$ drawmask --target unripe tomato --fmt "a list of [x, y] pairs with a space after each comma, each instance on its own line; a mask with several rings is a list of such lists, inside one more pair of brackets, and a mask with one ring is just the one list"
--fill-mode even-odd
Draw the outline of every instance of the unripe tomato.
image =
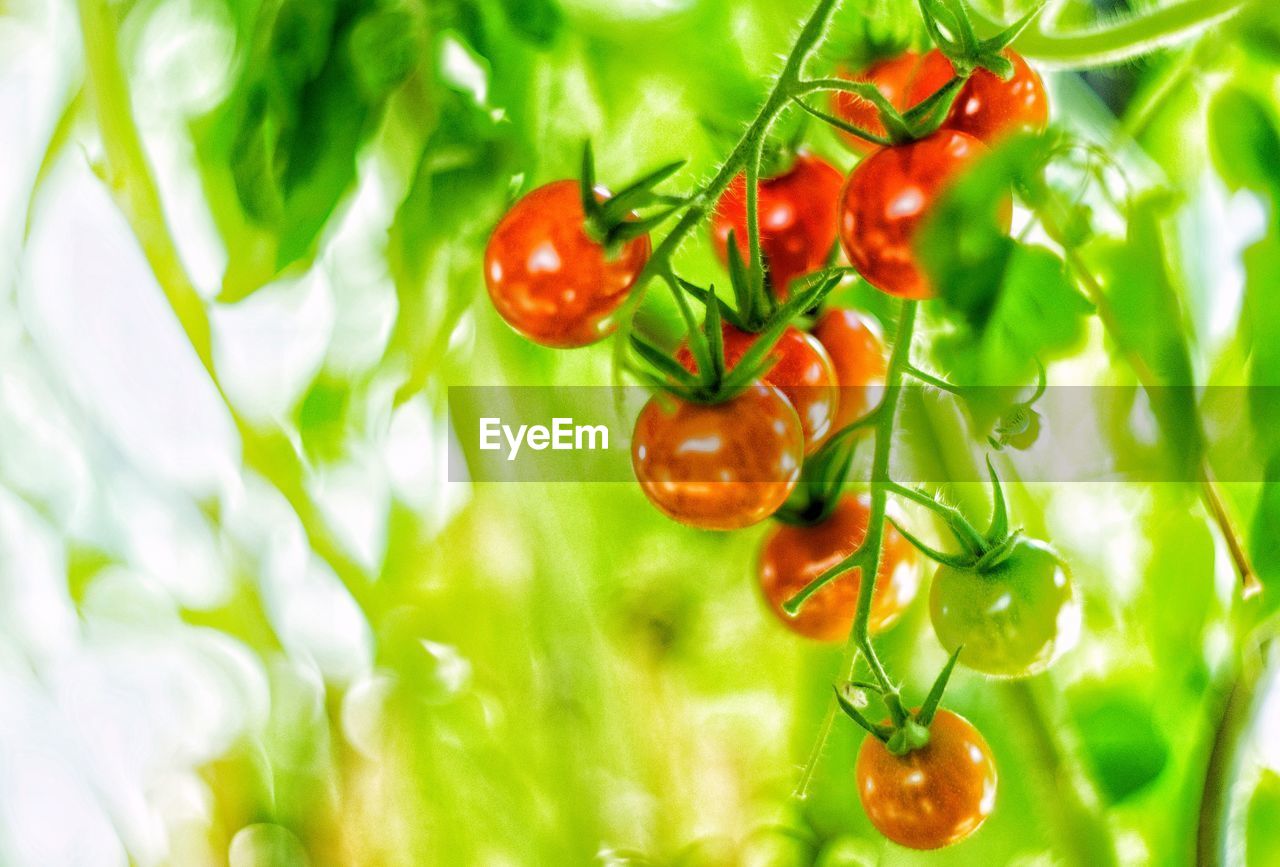
[[[793, 406], [799, 416], [804, 432], [806, 454], [812, 454], [833, 430], [839, 398], [836, 374], [830, 357], [821, 344], [811, 336], [789, 325], [775, 344], [770, 356], [778, 360], [761, 380], [777, 387]], [[726, 367], [731, 369], [759, 337], [724, 322], [722, 330]], [[697, 364], [686, 343], [682, 343], [676, 354], [677, 360], [692, 372], [698, 373]]]
[[[841, 70], [840, 75], [847, 80], [874, 84], [891, 104], [902, 113], [912, 107], [906, 102], [916, 91], [915, 82], [922, 63], [921, 55], [915, 52], [907, 51], [895, 57], [884, 59], [858, 73]], [[855, 94], [842, 91], [834, 91], [832, 95], [832, 109], [836, 116], [868, 132], [882, 136], [886, 134], [875, 106], [869, 101]], [[853, 151], [864, 155], [875, 149], [877, 145], [841, 130], [841, 135]]]
[[871, 319], [854, 310], [836, 308], [824, 313], [811, 332], [824, 347], [832, 360], [839, 389], [839, 401], [834, 430], [838, 431], [865, 415], [881, 401], [887, 370], [887, 359], [879, 328]]
[[998, 677], [1019, 677], [1040, 673], [1059, 655], [1075, 643], [1080, 627], [1080, 612], [1069, 576], [1057, 554], [1043, 542], [1023, 538], [1016, 540], [1007, 558], [987, 571], [941, 566], [934, 577], [930, 595], [931, 620], [940, 643], [950, 652], [962, 646], [959, 662], [970, 668]]
[[757, 383], [727, 402], [711, 405], [688, 402], [663, 394], [651, 398], [637, 418], [632, 445], [632, 467], [646, 495], [658, 509], [679, 522], [699, 528], [725, 530], [743, 528], [769, 517], [784, 503], [798, 481], [803, 457], [803, 433], [798, 416], [783, 394], [773, 385]]
[[[845, 496], [826, 520], [813, 526], [779, 525], [764, 542], [759, 560], [759, 579], [766, 602], [786, 627], [806, 637], [836, 643], [847, 639], [854, 621], [862, 569], [855, 569], [829, 583], [807, 600], [795, 618], [783, 611], [783, 604], [817, 577], [852, 554], [865, 538], [870, 515], [868, 497]], [[869, 627], [873, 634], [894, 625], [914, 597], [921, 577], [921, 561], [917, 552], [892, 526], [886, 523], [878, 576], [873, 593]]]
[[[943, 130], [925, 139], [876, 151], [857, 165], [850, 174], [840, 198], [840, 236], [850, 262], [868, 282], [889, 294], [903, 298], [928, 299], [935, 293], [917, 264], [913, 246], [915, 233], [929, 209], [956, 176], [987, 150], [978, 140], [964, 133]], [[998, 216], [1006, 232], [1011, 222], [1011, 206], [1007, 201]]]
[[[1006, 81], [984, 68], [976, 69], [959, 92], [942, 127], [971, 135], [988, 144], [993, 144], [1006, 135], [1020, 131], [1041, 132], [1048, 124], [1048, 102], [1042, 79], [1017, 52], [1006, 50], [1002, 54], [1012, 62], [1014, 69], [1012, 77]], [[926, 54], [911, 85], [908, 101], [913, 105], [923, 100], [946, 84], [954, 76], [954, 68], [945, 55], [935, 49]]]
[[[836, 241], [836, 205], [843, 178], [838, 170], [821, 158], [800, 152], [787, 172], [760, 181], [758, 191], [758, 216], [763, 260], [776, 297], [785, 298], [792, 279], [822, 268]], [[722, 262], [728, 262], [727, 244], [730, 231], [734, 233], [737, 245], [745, 262], [749, 253], [749, 232], [746, 207], [746, 176], [741, 174], [734, 178], [718, 202], [712, 222], [712, 235], [715, 248]]]
[[[582, 346], [598, 341], [617, 327], [610, 317], [624, 301], [650, 255], [651, 247], [647, 234], [626, 243], [614, 258], [607, 256], [604, 248], [586, 235], [578, 182], [563, 179], [535, 189], [516, 202], [497, 225], [486, 247], [484, 265], [486, 283], [493, 305], [505, 321], [525, 337], [542, 345], [565, 348]], [[599, 189], [598, 196], [605, 200], [609, 194]]]
[[928, 745], [897, 757], [878, 739], [868, 734], [859, 750], [855, 774], [861, 802], [872, 825], [890, 840], [912, 849], [931, 850], [958, 843], [976, 831], [993, 810], [997, 787], [997, 773], [989, 746], [979, 732], [963, 717], [941, 708], [930, 723]]

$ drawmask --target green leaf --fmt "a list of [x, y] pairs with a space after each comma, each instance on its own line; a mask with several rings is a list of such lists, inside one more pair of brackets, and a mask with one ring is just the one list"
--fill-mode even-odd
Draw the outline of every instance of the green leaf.
[[1171, 271], [1165, 249], [1162, 222], [1171, 202], [1162, 195], [1149, 195], [1135, 202], [1129, 212], [1128, 235], [1124, 240], [1102, 244], [1098, 257], [1099, 275], [1112, 315], [1110, 334], [1124, 354], [1145, 368], [1144, 380], [1154, 379], [1155, 388], [1148, 389], [1147, 395], [1171, 462], [1170, 471], [1174, 479], [1194, 478], [1204, 444], [1196, 403], [1188, 330], [1180, 302], [1181, 287]]
[[319, 462], [335, 461], [343, 455], [351, 397], [349, 385], [321, 375], [315, 380], [299, 405], [297, 416], [297, 422], [304, 449], [311, 460]]
[[1246, 823], [1245, 863], [1250, 867], [1263, 867], [1280, 863], [1280, 774], [1267, 769], [1262, 775], [1249, 801]]
[[350, 35], [349, 48], [351, 63], [365, 98], [371, 102], [380, 101], [409, 75], [425, 47], [425, 36], [419, 29], [417, 19], [406, 10], [397, 6], [383, 9], [376, 9], [358, 20]]
[[530, 42], [541, 47], [549, 46], [563, 26], [563, 11], [556, 0], [501, 0], [501, 5], [513, 30]]
[[1151, 784], [1161, 775], [1169, 761], [1169, 744], [1157, 725], [1148, 706], [1128, 692], [1118, 692], [1100, 687], [1091, 687], [1072, 697], [1073, 712], [1087, 763], [1102, 795], [1112, 804], [1126, 800]]
[[1234, 188], [1246, 187], [1259, 190], [1275, 190], [1280, 183], [1280, 137], [1273, 112], [1269, 106], [1243, 86], [1233, 83], [1222, 88], [1210, 103], [1207, 127], [1209, 131], [1210, 150], [1219, 172], [1228, 185]]

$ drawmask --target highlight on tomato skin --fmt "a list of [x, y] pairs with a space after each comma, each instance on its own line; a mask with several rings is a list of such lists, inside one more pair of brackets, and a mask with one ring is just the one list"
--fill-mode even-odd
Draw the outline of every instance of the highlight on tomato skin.
[[637, 417], [632, 442], [632, 466], [646, 497], [665, 515], [688, 526], [718, 530], [740, 529], [762, 521], [780, 508], [799, 481], [804, 449], [803, 430], [793, 407], [776, 387], [758, 382], [727, 402], [701, 405], [660, 393], [651, 398]]
[[826, 350], [832, 361], [839, 389], [838, 409], [834, 429], [838, 431], [861, 418], [877, 406], [882, 398], [888, 362], [885, 346], [879, 325], [869, 317], [855, 310], [846, 308], [833, 308], [822, 314], [810, 332]]
[[[588, 345], [608, 336], [617, 327], [611, 315], [623, 304], [651, 253], [648, 235], [629, 240], [613, 258], [587, 234], [578, 181], [562, 179], [537, 188], [518, 200], [496, 225], [484, 252], [484, 275], [488, 293], [497, 312], [513, 329], [532, 341], [549, 347], [572, 348]], [[598, 198], [608, 199], [608, 191], [597, 187]]]
[[[797, 153], [790, 168], [781, 174], [759, 180], [757, 203], [762, 255], [774, 295], [781, 300], [787, 298], [789, 284], [796, 278], [822, 268], [836, 242], [836, 204], [843, 177], [839, 170], [821, 157], [802, 151]], [[740, 173], [732, 181], [717, 203], [711, 226], [713, 244], [720, 261], [728, 263], [728, 239], [731, 231], [745, 262], [749, 254], [749, 232], [746, 207], [746, 177]]]
[[[846, 494], [828, 518], [817, 525], [778, 525], [762, 543], [757, 576], [766, 603], [784, 626], [796, 633], [812, 639], [829, 642], [844, 642], [850, 634], [855, 614], [862, 572], [857, 568], [836, 579], [811, 596], [795, 616], [788, 615], [782, 605], [820, 575], [852, 554], [865, 538], [870, 516], [869, 497]], [[884, 631], [896, 623], [914, 599], [921, 580], [923, 565], [919, 553], [890, 524], [886, 524], [878, 576], [873, 594], [869, 625], [872, 635]]]
[[980, 732], [964, 718], [950, 710], [939, 709], [929, 726], [929, 744], [900, 756], [892, 754], [884, 743], [870, 734], [864, 739], [856, 760], [855, 777], [861, 803], [871, 824], [885, 837], [902, 846], [919, 850], [933, 850], [960, 843], [978, 830], [994, 810], [997, 791], [997, 771], [990, 748]]
[[[1006, 81], [984, 68], [976, 68], [958, 94], [943, 124], [945, 128], [968, 134], [992, 146], [1006, 136], [1018, 132], [1042, 132], [1048, 124], [1049, 105], [1043, 81], [1037, 72], [1016, 52], [1006, 49], [1002, 54], [1013, 63], [1013, 76]], [[946, 84], [954, 76], [954, 68], [948, 58], [935, 48], [925, 54], [907, 99], [913, 104], [920, 102]]]
[[[832, 360], [823, 346], [816, 339], [792, 326], [788, 326], [774, 346], [770, 356], [777, 360], [761, 380], [776, 386], [789, 401], [799, 416], [804, 432], [806, 456], [815, 452], [835, 429], [839, 396], [836, 374]], [[758, 339], [758, 335], [743, 331], [727, 323], [723, 323], [722, 334], [726, 366], [731, 369]], [[694, 374], [698, 372], [697, 363], [686, 342], [682, 342], [676, 353], [676, 359]]]
[[[916, 232], [932, 206], [945, 191], [948, 185], [987, 151], [986, 146], [968, 134], [945, 129], [918, 141], [878, 150], [854, 167], [840, 196], [840, 238], [851, 264], [867, 281], [880, 290], [900, 298], [926, 300], [936, 293], [918, 264], [913, 246]], [[1012, 218], [1012, 205], [1007, 199], [998, 216], [1004, 231], [1008, 231]]]

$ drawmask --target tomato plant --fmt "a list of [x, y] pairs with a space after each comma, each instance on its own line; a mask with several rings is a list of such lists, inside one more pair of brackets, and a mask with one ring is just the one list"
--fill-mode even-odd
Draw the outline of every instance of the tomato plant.
[[939, 640], [949, 651], [960, 651], [960, 662], [974, 669], [995, 676], [1027, 676], [1044, 670], [1056, 656], [1073, 645], [1079, 632], [1080, 613], [1071, 580], [1059, 555], [1039, 540], [1017, 538], [995, 564], [982, 567], [960, 568], [943, 564], [932, 580], [930, 595], [931, 620]]
[[887, 358], [879, 327], [867, 316], [849, 308], [835, 308], [823, 313], [814, 326], [812, 333], [830, 355], [839, 389], [838, 409], [834, 430], [843, 429], [868, 413], [881, 400], [887, 367]]
[[660, 396], [652, 398], [637, 418], [632, 447], [632, 462], [642, 489], [653, 504], [670, 517], [688, 525], [706, 529], [737, 529], [763, 521], [781, 506], [798, 481], [804, 448], [803, 430], [793, 407], [776, 387], [758, 383], [731, 400], [719, 404], [703, 405]]
[[485, 253], [485, 277], [491, 300], [502, 317], [521, 334], [546, 346], [575, 347], [590, 344], [608, 335], [614, 327], [609, 318], [623, 302], [650, 254], [650, 244], [646, 235], [630, 240], [617, 253], [609, 254], [600, 243], [588, 237], [577, 182], [566, 179], [543, 186], [523, 197], [504, 217], [493, 232]]
[[[790, 283], [796, 278], [821, 268], [836, 242], [836, 196], [843, 182], [843, 176], [827, 161], [810, 153], [800, 152], [794, 156], [791, 166], [781, 173], [761, 180], [758, 185], [758, 219], [764, 264], [773, 292], [785, 299]], [[712, 221], [712, 235], [716, 250], [722, 261], [728, 262], [727, 249], [731, 233], [743, 257], [749, 256], [749, 230], [747, 216], [746, 177], [740, 174], [730, 184], [718, 201]]]
[[[923, 140], [877, 151], [858, 164], [849, 177], [840, 198], [840, 238], [849, 260], [869, 283], [894, 296], [912, 299], [927, 299], [936, 293], [918, 264], [913, 247], [916, 230], [932, 205], [958, 173], [981, 157], [986, 148], [969, 134], [944, 129]], [[999, 218], [1007, 230], [1011, 217], [1011, 209], [1006, 203]]]
[[[920, 73], [922, 58], [918, 52], [906, 51], [895, 56], [882, 59], [863, 70], [855, 72], [842, 70], [840, 75], [850, 80], [870, 83], [875, 86], [894, 108], [904, 112], [918, 102], [916, 95], [922, 89], [915, 86]], [[832, 106], [837, 116], [848, 122], [877, 135], [886, 135], [875, 104], [857, 94], [843, 91], [837, 91], [832, 94]], [[841, 134], [848, 145], [856, 152], [864, 155], [874, 149], [875, 145], [842, 129]]]
[[[1280, 18], [1260, 0], [1152, 0], [1139, 4], [812, 0], [808, 16], [767, 0], [608, 4], [597, 0], [84, 0], [62, 3], [0, 2], [0, 120], [6, 145], [0, 235], [13, 278], [0, 284], [0, 561], [22, 580], [0, 635], [4, 752], [0, 794], [19, 793], [23, 822], [0, 810], [0, 861], [20, 867], [67, 863], [478, 863], [827, 864], [903, 860], [906, 845], [940, 864], [1271, 864], [1280, 850], [1276, 585], [1280, 580], [1280, 156]], [[376, 834], [351, 817], [377, 816], [397, 833]]]
[[[769, 354], [773, 364], [764, 375], [764, 381], [777, 387], [798, 413], [804, 432], [806, 454], [815, 451], [835, 428], [840, 391], [832, 360], [821, 342], [789, 325], [777, 340]], [[758, 338], [725, 322], [722, 329], [725, 363], [730, 367], [738, 363]], [[698, 364], [686, 342], [677, 351], [676, 358], [691, 372], [698, 372]]]
[[[835, 642], [847, 640], [854, 621], [860, 581], [859, 572], [853, 571], [822, 589], [795, 617], [783, 611], [783, 603], [827, 570], [853, 553], [865, 539], [870, 513], [868, 499], [850, 495], [841, 500], [829, 516], [816, 525], [779, 525], [765, 540], [759, 558], [759, 582], [766, 603], [787, 628], [813, 639]], [[919, 555], [892, 527], [886, 533], [883, 556], [872, 599], [869, 626], [871, 633], [878, 633], [894, 625], [915, 596], [922, 572]]]
[[864, 810], [875, 828], [895, 843], [914, 849], [936, 849], [958, 843], [978, 830], [995, 807], [997, 784], [996, 766], [986, 741], [973, 725], [957, 714], [942, 709], [931, 721], [928, 745], [899, 757], [873, 736], [866, 737], [858, 753], [856, 771], [858, 791]]
[[[1037, 72], [1016, 52], [1006, 50], [1003, 55], [1012, 63], [1013, 71], [1007, 80], [985, 69], [976, 70], [961, 89], [944, 123], [944, 127], [971, 135], [989, 145], [997, 143], [1001, 138], [1016, 132], [1042, 132], [1048, 123], [1048, 101], [1043, 82]], [[920, 103], [955, 74], [950, 60], [938, 50], [932, 50], [923, 57], [906, 99], [913, 104]]]

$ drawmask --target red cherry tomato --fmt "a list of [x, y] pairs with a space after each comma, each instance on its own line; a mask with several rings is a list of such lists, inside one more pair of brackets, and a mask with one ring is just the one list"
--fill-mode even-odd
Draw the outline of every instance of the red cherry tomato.
[[[524, 336], [542, 345], [565, 348], [587, 345], [607, 336], [617, 326], [609, 317], [622, 304], [652, 251], [647, 235], [626, 243], [615, 257], [608, 257], [604, 248], [586, 235], [578, 182], [564, 179], [537, 188], [518, 201], [499, 222], [486, 247], [484, 264], [486, 284], [494, 306], [505, 321]], [[607, 192], [599, 190], [599, 198], [608, 198]]]
[[[840, 642], [847, 639], [852, 628], [860, 585], [861, 569], [855, 569], [831, 582], [808, 599], [795, 618], [783, 611], [783, 604], [828, 569], [848, 557], [865, 538], [870, 515], [868, 497], [845, 496], [826, 520], [813, 526], [779, 525], [763, 543], [759, 564], [759, 578], [765, 600], [783, 624], [796, 633], [821, 641]], [[920, 582], [922, 568], [919, 553], [890, 525], [886, 524], [880, 567], [873, 595], [869, 626], [873, 634], [894, 625], [914, 597]]]
[[[921, 65], [922, 55], [909, 51], [895, 57], [881, 60], [859, 73], [841, 71], [840, 75], [847, 80], [874, 84], [892, 105], [901, 112], [909, 109], [908, 98], [915, 93], [914, 84]], [[871, 133], [884, 136], [885, 132], [873, 103], [855, 94], [836, 90], [832, 96], [832, 109], [836, 116]], [[861, 155], [876, 149], [877, 145], [841, 130], [842, 136], [852, 150]]]
[[[1048, 121], [1048, 102], [1042, 79], [1018, 53], [1006, 49], [1004, 56], [1013, 62], [1014, 74], [1007, 82], [986, 69], [976, 69], [957, 96], [943, 127], [971, 135], [987, 144], [993, 144], [1006, 135], [1020, 131], [1042, 132]], [[951, 62], [939, 51], [935, 49], [925, 55], [911, 87], [908, 99], [913, 105], [926, 98], [949, 81], [955, 73]]]
[[[793, 279], [821, 268], [836, 240], [836, 203], [842, 182], [841, 172], [820, 158], [803, 152], [798, 154], [790, 170], [759, 182], [758, 209], [762, 253], [774, 293], [779, 298], [787, 297], [787, 288]], [[749, 249], [745, 175], [738, 175], [719, 199], [712, 223], [713, 244], [722, 262], [728, 262], [727, 245], [731, 229], [745, 262]]]
[[632, 445], [632, 466], [645, 494], [656, 507], [671, 518], [697, 528], [725, 530], [743, 528], [769, 517], [784, 503], [798, 481], [803, 457], [803, 433], [797, 414], [782, 393], [772, 385], [757, 383], [727, 402], [713, 405], [696, 404], [666, 395], [653, 396], [637, 418]]
[[[806, 454], [812, 454], [833, 431], [839, 397], [836, 374], [830, 356], [817, 340], [793, 327], [788, 327], [776, 343], [771, 354], [777, 361], [762, 380], [779, 389], [797, 411], [804, 431]], [[726, 366], [731, 369], [755, 342], [758, 336], [725, 323], [722, 329]], [[682, 343], [676, 354], [677, 360], [692, 372], [697, 373], [697, 364], [686, 343]]]
[[[978, 140], [966, 134], [945, 129], [925, 139], [876, 151], [857, 165], [850, 174], [840, 198], [840, 236], [849, 261], [868, 282], [889, 294], [910, 299], [927, 299], [935, 294], [917, 265], [913, 248], [914, 235], [928, 209], [957, 175], [987, 150]], [[1011, 218], [1011, 208], [1007, 204], [1000, 216], [1007, 231]]]
[[878, 326], [870, 319], [852, 309], [831, 309], [819, 319], [812, 331], [813, 336], [821, 343], [831, 357], [839, 386], [839, 401], [834, 430], [838, 431], [865, 415], [878, 404], [882, 396], [887, 370], [885, 350]]
[[859, 750], [855, 773], [861, 802], [871, 823], [887, 838], [910, 849], [931, 850], [958, 843], [976, 831], [993, 810], [997, 786], [997, 773], [989, 746], [979, 732], [965, 718], [944, 709], [938, 711], [929, 727], [929, 744], [900, 757], [891, 753], [883, 742], [868, 734]]

